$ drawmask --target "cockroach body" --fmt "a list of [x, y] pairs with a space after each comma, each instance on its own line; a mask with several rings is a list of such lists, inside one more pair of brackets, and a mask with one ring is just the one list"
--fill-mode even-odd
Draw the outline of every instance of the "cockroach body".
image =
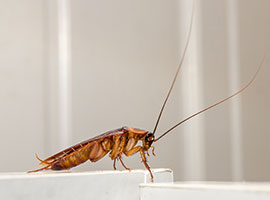
[[[159, 113], [153, 132], [138, 129], [129, 127], [124, 127], [110, 131], [90, 139], [68, 148], [42, 161], [36, 154], [36, 156], [43, 168], [31, 171], [27, 173], [42, 171], [43, 170], [60, 170], [69, 169], [83, 163], [89, 159], [91, 162], [95, 162], [99, 160], [109, 153], [110, 158], [113, 160], [113, 168], [116, 170], [115, 163], [118, 158], [125, 169], [131, 170], [124, 165], [121, 155], [130, 156], [140, 151], [141, 158], [143, 163], [150, 174], [152, 182], [153, 180], [153, 176], [147, 161], [145, 154], [149, 155], [148, 151], [151, 146], [152, 150], [152, 154], [155, 155], [152, 143], [156, 142], [164, 136], [183, 123], [196, 116], [228, 100], [244, 91], [254, 81], [262, 66], [266, 55], [265, 54], [256, 72], [249, 82], [242, 88], [230, 96], [225, 98], [198, 112], [189, 116], [172, 127], [155, 139], [155, 133], [167, 101], [173, 88], [184, 59], [190, 39], [193, 21], [194, 5], [193, 5], [192, 14], [188, 36], [183, 53], [171, 86]], [[136, 144], [141, 141], [141, 146]]]
[[[29, 171], [30, 172], [36, 172], [44, 170], [60, 170], [69, 169], [83, 163], [89, 159], [92, 163], [102, 159], [108, 152], [110, 157], [113, 161], [113, 167], [116, 171], [115, 163], [118, 158], [125, 169], [131, 170], [124, 165], [122, 158], [122, 154], [130, 156], [138, 152], [140, 152], [142, 160], [145, 166], [149, 170], [152, 180], [153, 176], [145, 156], [145, 151], [149, 155], [148, 151], [152, 144], [154, 140], [154, 134], [150, 132], [143, 130], [138, 129], [125, 126], [121, 128], [115, 130], [109, 131], [96, 137], [90, 139], [68, 148], [42, 161], [36, 154], [37, 159], [42, 163], [39, 164], [45, 166], [42, 168], [37, 170]], [[141, 140], [142, 146], [136, 146], [137, 142]], [[154, 156], [154, 148], [152, 152]]]

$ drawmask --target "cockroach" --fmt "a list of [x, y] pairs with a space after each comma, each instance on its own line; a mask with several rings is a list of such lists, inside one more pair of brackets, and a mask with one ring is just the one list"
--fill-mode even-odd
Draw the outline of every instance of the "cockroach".
[[[156, 142], [183, 123], [200, 114], [228, 100], [244, 91], [244, 90], [250, 86], [257, 76], [263, 64], [266, 55], [264, 55], [260, 64], [256, 72], [248, 83], [238, 91], [231, 95], [211, 105], [210, 106], [195, 113], [181, 121], [172, 127], [155, 139], [155, 134], [162, 114], [168, 99], [175, 84], [179, 72], [183, 63], [190, 39], [192, 30], [194, 11], [194, 4], [193, 6], [188, 35], [184, 50], [177, 69], [167, 95], [163, 103], [153, 130], [152, 132], [135, 128], [125, 126], [115, 130], [110, 131], [70, 147], [62, 151], [43, 160], [41, 160], [36, 154], [36, 157], [40, 162], [43, 167], [36, 170], [28, 171], [28, 173], [37, 172], [45, 170], [64, 170], [72, 168], [85, 162], [89, 159], [91, 162], [95, 162], [99, 160], [109, 153], [109, 157], [113, 160], [113, 168], [116, 170], [115, 164], [118, 159], [126, 170], [131, 170], [126, 167], [122, 159], [123, 154], [127, 157], [139, 152], [143, 163], [145, 167], [149, 172], [151, 177], [151, 181], [153, 181], [153, 175], [147, 162], [146, 153], [149, 157], [148, 149], [152, 148], [152, 153], [154, 156], [154, 146], [151, 145]], [[136, 145], [140, 140], [142, 145]]]

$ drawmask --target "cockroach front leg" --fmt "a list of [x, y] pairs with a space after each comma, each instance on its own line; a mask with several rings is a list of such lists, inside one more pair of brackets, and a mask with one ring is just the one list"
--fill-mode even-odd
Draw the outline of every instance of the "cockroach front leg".
[[141, 154], [142, 161], [144, 164], [146, 168], [149, 172], [151, 177], [151, 182], [153, 182], [153, 175], [149, 166], [147, 163], [147, 160], [145, 156], [145, 152], [143, 151], [143, 147], [141, 146], [137, 146], [126, 152], [124, 152], [126, 156], [130, 156], [140, 151], [140, 156]]
[[153, 156], [156, 156], [154, 150], [156, 149], [154, 148], [156, 147], [152, 146], [151, 145], [152, 151]]
[[142, 161], [149, 172], [151, 177], [151, 182], [153, 182], [153, 175], [148, 164], [147, 163], [146, 156], [145, 158], [145, 153], [141, 147], [140, 152], [141, 155]]
[[[156, 156], [154, 152], [155, 148], [154, 146], [151, 146], [152, 150], [152, 155]], [[146, 152], [148, 157], [149, 156], [150, 158], [150, 155], [148, 151], [148, 149]]]

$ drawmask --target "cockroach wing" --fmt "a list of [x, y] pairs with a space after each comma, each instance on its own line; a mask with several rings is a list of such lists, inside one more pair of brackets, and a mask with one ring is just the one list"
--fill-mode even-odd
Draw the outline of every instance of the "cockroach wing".
[[124, 133], [126, 131], [125, 127], [123, 127], [118, 129], [110, 131], [107, 132], [90, 139], [84, 141], [78, 144], [72, 146], [60, 152], [49, 157], [44, 160], [42, 160], [37, 157], [41, 162], [40, 165], [41, 165], [45, 166], [50, 164], [56, 161], [57, 160], [62, 158], [72, 153], [73, 152], [78, 150], [91, 142], [108, 137], [115, 135], [119, 135]]

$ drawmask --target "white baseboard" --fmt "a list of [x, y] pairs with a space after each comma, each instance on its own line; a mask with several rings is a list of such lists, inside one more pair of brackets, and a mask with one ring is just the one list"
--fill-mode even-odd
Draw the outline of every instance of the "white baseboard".
[[250, 183], [244, 182], [240, 183], [232, 182], [224, 182], [226, 183], [218, 182], [203, 182], [199, 183], [185, 182], [181, 182], [177, 183], [170, 183], [166, 184], [162, 183], [144, 184], [140, 184], [140, 200], [161, 200], [165, 199], [176, 200], [182, 199], [183, 200], [270, 200], [270, 183]]

